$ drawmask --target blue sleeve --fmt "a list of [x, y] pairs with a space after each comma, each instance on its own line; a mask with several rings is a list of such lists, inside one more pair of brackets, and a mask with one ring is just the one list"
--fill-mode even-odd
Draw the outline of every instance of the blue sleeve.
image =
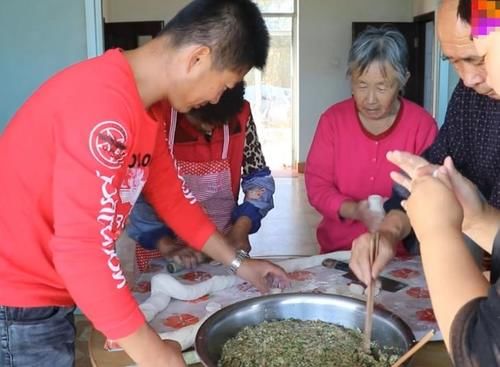
[[[407, 199], [411, 193], [407, 189], [397, 183], [393, 183], [392, 192], [391, 196], [385, 201], [384, 206], [384, 211], [387, 213], [392, 210], [399, 210], [405, 213], [407, 213], [401, 205], [401, 201]], [[418, 255], [420, 252], [419, 243], [414, 232], [412, 227], [410, 232], [402, 241], [404, 246], [410, 255]]]
[[270, 170], [268, 167], [264, 167], [264, 168], [252, 171], [252, 173], [242, 176], [242, 189], [244, 193], [244, 202], [233, 210], [232, 217], [232, 221], [235, 222], [240, 216], [247, 216], [252, 222], [252, 227], [250, 233], [255, 233], [260, 227], [262, 218], [266, 216], [269, 211], [274, 208], [273, 196], [275, 191], [275, 183]]
[[141, 195], [136, 202], [130, 215], [126, 230], [128, 235], [146, 249], [156, 249], [156, 244], [159, 239], [165, 236], [174, 236], [173, 231], [166, 226], [157, 216], [152, 206], [146, 202], [142, 195]]

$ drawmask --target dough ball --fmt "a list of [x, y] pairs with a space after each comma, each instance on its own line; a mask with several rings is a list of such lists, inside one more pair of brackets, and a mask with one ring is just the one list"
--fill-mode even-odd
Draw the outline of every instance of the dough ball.
[[377, 279], [375, 285], [374, 292], [374, 296], [376, 296], [380, 293], [381, 289], [381, 281]]
[[207, 312], [212, 313], [217, 311], [221, 309], [222, 308], [221, 304], [214, 302], [209, 302], [206, 306], [205, 308]]
[[[377, 279], [374, 285], [373, 291], [373, 295], [374, 297], [379, 295], [381, 290], [381, 281]], [[365, 288], [364, 292], [364, 296], [365, 294], [367, 297], [368, 292], [368, 288]]]
[[354, 282], [349, 284], [349, 288], [350, 292], [356, 295], [363, 295], [364, 293], [365, 287], [362, 285]]
[[326, 267], [327, 268], [334, 268], [335, 264], [336, 264], [336, 260], [329, 258], [326, 259], [322, 261], [322, 266]]

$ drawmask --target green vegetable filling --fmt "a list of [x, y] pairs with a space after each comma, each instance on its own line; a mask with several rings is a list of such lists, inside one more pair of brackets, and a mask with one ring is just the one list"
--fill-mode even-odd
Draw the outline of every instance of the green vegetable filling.
[[373, 343], [369, 355], [362, 350], [363, 336], [359, 330], [348, 329], [337, 325], [321, 321], [307, 321], [290, 319], [279, 321], [265, 321], [258, 325], [246, 327], [239, 332], [235, 337], [227, 341], [223, 347], [222, 356], [218, 364], [219, 367], [314, 367], [325, 366], [348, 367], [389, 367], [400, 357], [394, 351], [388, 348], [381, 349]]

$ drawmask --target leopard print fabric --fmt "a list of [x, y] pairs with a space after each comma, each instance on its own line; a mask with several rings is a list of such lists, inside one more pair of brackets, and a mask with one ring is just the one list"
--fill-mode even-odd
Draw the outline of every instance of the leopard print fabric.
[[243, 155], [244, 155], [243, 164], [243, 175], [245, 176], [257, 170], [263, 169], [267, 165], [263, 154], [261, 145], [259, 141], [257, 133], [257, 129], [251, 113], [250, 114], [246, 126], [245, 143]]

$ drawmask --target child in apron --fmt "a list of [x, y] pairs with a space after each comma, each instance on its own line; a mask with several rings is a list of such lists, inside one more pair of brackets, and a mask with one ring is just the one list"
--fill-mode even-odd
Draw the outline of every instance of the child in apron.
[[[179, 114], [166, 103], [151, 107], [151, 113], [155, 119], [164, 121], [169, 152], [175, 159], [180, 176], [221, 232], [234, 239], [231, 232], [233, 223], [244, 220], [248, 224], [241, 240], [233, 241], [235, 246], [250, 251], [248, 235], [258, 230], [261, 220], [273, 206], [274, 181], [267, 167], [257, 138], [255, 126], [252, 119], [249, 103], [243, 100], [244, 86], [241, 84], [231, 90], [225, 92], [218, 105], [208, 105], [200, 109], [198, 113]], [[136, 249], [137, 266], [140, 272], [147, 270], [150, 260], [159, 257], [166, 257], [185, 267], [192, 267], [204, 260], [203, 255], [192, 250], [184, 245], [167, 226], [158, 219], [149, 204], [140, 198], [130, 217], [126, 233], [140, 244]], [[245, 200], [241, 205], [237, 205], [240, 183], [245, 195]]]

